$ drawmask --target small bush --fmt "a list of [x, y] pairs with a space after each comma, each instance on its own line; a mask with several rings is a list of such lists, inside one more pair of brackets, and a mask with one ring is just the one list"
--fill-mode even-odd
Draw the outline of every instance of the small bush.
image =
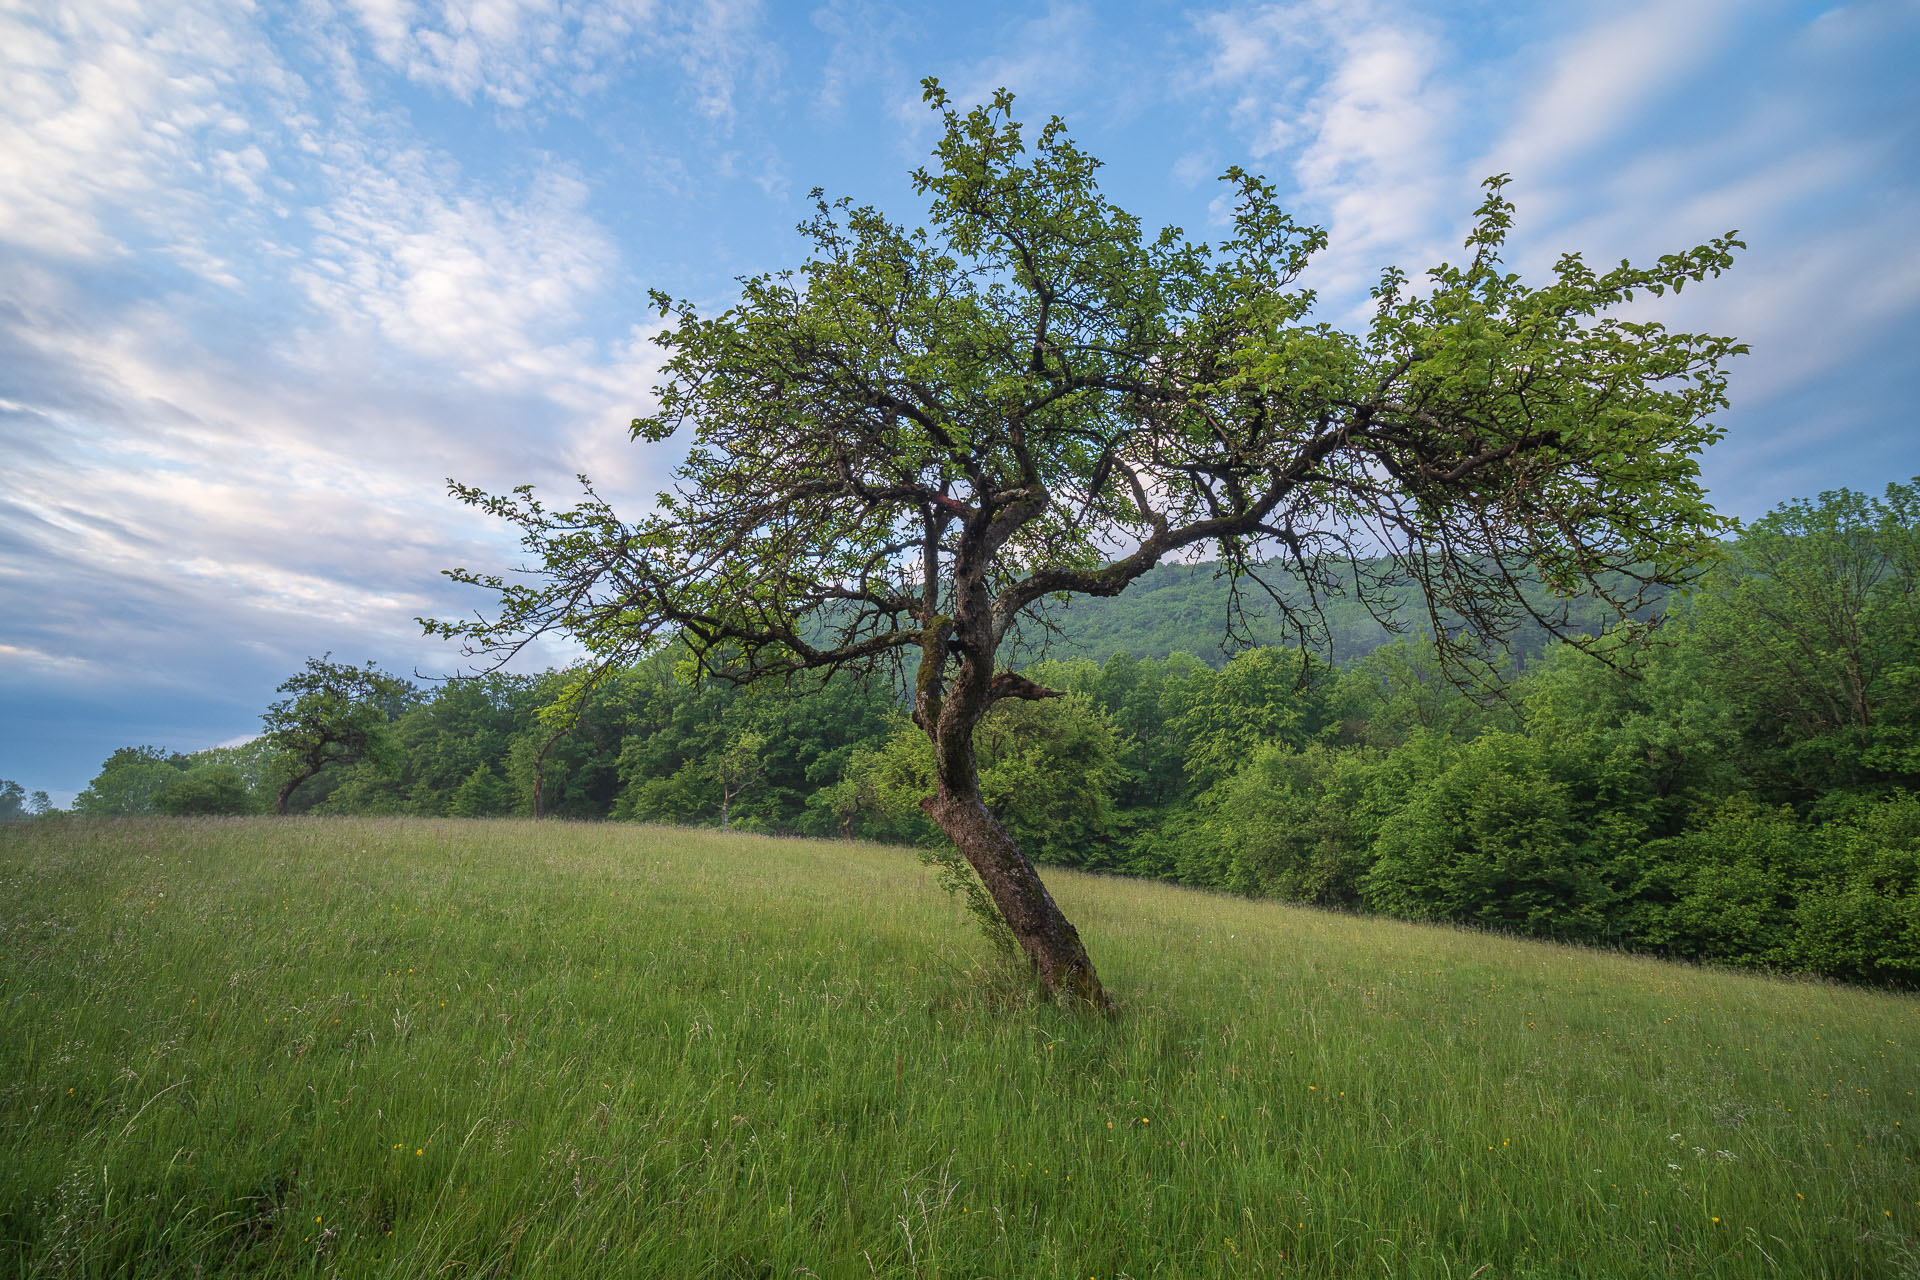
[[178, 816], [213, 815], [241, 815], [259, 812], [260, 807], [243, 773], [235, 765], [215, 764], [192, 769], [170, 780], [154, 799], [154, 806], [161, 813]]

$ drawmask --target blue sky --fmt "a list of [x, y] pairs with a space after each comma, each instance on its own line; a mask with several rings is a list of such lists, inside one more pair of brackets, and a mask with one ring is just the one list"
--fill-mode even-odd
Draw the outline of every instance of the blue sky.
[[317, 653], [433, 675], [459, 665], [411, 619], [474, 608], [437, 571], [511, 563], [502, 533], [444, 497], [445, 479], [564, 488], [583, 470], [637, 511], [676, 461], [672, 448], [629, 444], [624, 424], [647, 408], [655, 365], [645, 288], [724, 306], [736, 275], [794, 264], [807, 190], [817, 185], [913, 218], [907, 175], [934, 139], [917, 81], [932, 73], [965, 102], [1007, 85], [1029, 121], [1057, 112], [1106, 168], [1106, 189], [1148, 220], [1207, 235], [1219, 222], [1217, 173], [1235, 163], [1267, 173], [1332, 240], [1311, 274], [1327, 317], [1351, 325], [1378, 270], [1455, 258], [1480, 178], [1507, 170], [1520, 215], [1510, 260], [1535, 274], [1566, 249], [1600, 263], [1676, 250], [1737, 227], [1752, 246], [1731, 276], [1660, 305], [1661, 319], [1750, 341], [1706, 476], [1721, 509], [1750, 518], [1783, 500], [1841, 486], [1872, 490], [1920, 472], [1909, 385], [1920, 363], [1920, 2], [1395, 3], [779, 4], [734, 0], [294, 0], [284, 4], [33, 0], [0, 13], [0, 775], [68, 800], [120, 744], [193, 750], [252, 733], [275, 684]]

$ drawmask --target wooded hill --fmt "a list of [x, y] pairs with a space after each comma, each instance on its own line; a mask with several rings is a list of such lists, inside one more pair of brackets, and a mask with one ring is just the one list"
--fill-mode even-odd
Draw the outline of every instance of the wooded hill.
[[[1162, 658], [1184, 651], [1217, 668], [1250, 644], [1256, 646], [1301, 646], [1303, 637], [1289, 632], [1269, 591], [1298, 605], [1306, 601], [1298, 579], [1282, 570], [1261, 571], [1265, 585], [1242, 580], [1236, 601], [1234, 584], [1214, 562], [1189, 565], [1162, 563], [1110, 599], [1080, 595], [1046, 609], [1044, 627], [1027, 628], [1027, 649], [1052, 658], [1089, 658], [1101, 663], [1118, 652], [1141, 658]], [[1353, 597], [1350, 569], [1334, 574], [1344, 584], [1321, 605], [1325, 633], [1307, 638], [1307, 646], [1343, 668], [1401, 636], [1431, 632], [1434, 623], [1423, 601], [1405, 596], [1377, 616]], [[1507, 651], [1521, 667], [1543, 655], [1553, 638], [1544, 628], [1528, 621], [1508, 637]], [[1612, 620], [1589, 596], [1575, 602], [1574, 631], [1597, 636]], [[1536, 581], [1525, 592], [1546, 613], [1550, 593]], [[1655, 587], [1649, 594], [1663, 603], [1665, 592]], [[1659, 611], [1656, 605], [1639, 615], [1642, 620]], [[1443, 613], [1441, 625], [1458, 625]]]

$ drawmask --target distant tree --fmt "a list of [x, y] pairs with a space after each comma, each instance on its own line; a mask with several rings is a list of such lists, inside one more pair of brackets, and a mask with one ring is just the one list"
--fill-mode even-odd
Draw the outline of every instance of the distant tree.
[[1205, 790], [1235, 773], [1259, 748], [1276, 742], [1299, 748], [1315, 737], [1326, 721], [1325, 690], [1329, 669], [1305, 651], [1282, 647], [1261, 647], [1241, 652], [1220, 671], [1199, 682], [1173, 726], [1187, 745], [1185, 767], [1188, 784], [1197, 790]]
[[1172, 803], [1185, 786], [1187, 742], [1179, 730], [1194, 699], [1213, 679], [1213, 671], [1192, 654], [1177, 650], [1162, 660], [1140, 660], [1125, 652], [1115, 653], [1103, 666], [1092, 692], [1123, 735], [1122, 762], [1126, 770], [1119, 792], [1124, 804], [1151, 807]]
[[181, 772], [157, 794], [153, 806], [160, 812], [173, 815], [242, 815], [256, 812], [255, 797], [248, 779], [240, 767], [229, 763], [210, 763]]
[[1492, 731], [1461, 749], [1451, 766], [1415, 789], [1405, 805], [1382, 821], [1375, 845], [1377, 860], [1361, 882], [1362, 893], [1374, 909], [1411, 918], [1429, 918], [1562, 937], [1593, 937], [1602, 933], [1606, 893], [1599, 871], [1582, 845], [1583, 825], [1567, 784], [1555, 774], [1551, 749], [1523, 736]]
[[[588, 668], [574, 668], [546, 673], [535, 683], [536, 710], [509, 749], [505, 774], [516, 795], [516, 810], [538, 818], [550, 815], [581, 818], [648, 816], [619, 812], [627, 751], [637, 746], [664, 743], [671, 749], [686, 719], [674, 719], [678, 706], [672, 694], [691, 687], [663, 678], [656, 659], [595, 676]], [[718, 723], [702, 726], [717, 735]]]
[[640, 731], [628, 735], [620, 748], [617, 767], [622, 786], [612, 814], [620, 819], [682, 823], [704, 822], [718, 817], [713, 759], [725, 750], [729, 736], [745, 729], [734, 689], [692, 682], [677, 670], [684, 655], [669, 651], [653, 655], [628, 670], [619, 681], [631, 694]]
[[1662, 834], [1677, 834], [1687, 809], [1738, 787], [1738, 738], [1729, 701], [1715, 685], [1709, 659], [1700, 637], [1685, 614], [1668, 622], [1661, 646], [1625, 652], [1615, 668], [1591, 662], [1563, 646], [1553, 646], [1516, 686], [1530, 736], [1581, 750], [1590, 760], [1616, 755], [1632, 762], [1661, 812]]
[[[454, 797], [479, 769], [491, 767], [497, 780], [516, 736], [532, 725], [536, 678], [494, 673], [480, 678], [446, 680], [397, 715], [386, 732], [391, 749], [332, 772], [337, 780], [317, 807], [326, 812], [442, 816], [453, 812]], [[512, 783], [503, 781], [504, 807], [486, 809], [487, 813], [511, 813], [517, 805]]]
[[46, 790], [36, 790], [30, 794], [26, 803], [26, 810], [29, 815], [37, 817], [53, 812], [54, 807]]
[[24, 789], [19, 783], [8, 779], [0, 779], [0, 822], [5, 822], [21, 820], [29, 816]]
[[1336, 749], [1316, 742], [1299, 751], [1278, 743], [1256, 750], [1244, 768], [1218, 787], [1203, 837], [1187, 849], [1182, 879], [1216, 888], [1349, 909], [1360, 907], [1359, 880], [1372, 864], [1373, 845], [1384, 819], [1397, 811], [1426, 775], [1445, 767], [1450, 744], [1422, 731], [1413, 742], [1388, 756], [1365, 747]]
[[263, 736], [256, 735], [240, 743], [213, 747], [194, 752], [185, 757], [189, 771], [212, 765], [230, 766], [237, 770], [247, 785], [264, 803], [277, 785], [275, 774], [277, 750], [274, 744]]
[[[1487, 690], [1464, 691], [1446, 670], [1429, 636], [1402, 637], [1372, 650], [1340, 674], [1335, 690], [1330, 691], [1331, 713], [1338, 719], [1341, 738], [1387, 748], [1397, 747], [1415, 733], [1430, 732], [1465, 741], [1488, 727], [1517, 728], [1517, 715], [1507, 702], [1485, 697]], [[1609, 669], [1588, 662], [1605, 675]]]
[[[441, 685], [430, 699], [405, 713], [394, 726], [396, 740], [405, 748], [403, 770], [396, 774], [361, 767], [354, 772], [366, 775], [363, 786], [392, 792], [392, 811], [435, 815], [452, 812], [453, 796], [484, 766], [500, 772], [515, 736], [531, 727], [536, 697], [532, 678], [495, 673], [481, 678], [452, 680]], [[504, 814], [514, 812], [516, 798], [511, 784], [502, 778], [500, 806], [486, 812]]]
[[720, 822], [722, 831], [729, 830], [732, 805], [743, 792], [759, 784], [766, 775], [766, 764], [763, 755], [766, 745], [764, 735], [749, 731], [733, 735], [712, 760], [713, 779], [720, 791]]
[[1825, 788], [1889, 779], [1909, 789], [1920, 785], [1920, 476], [1909, 484], [1890, 484], [1880, 500], [1843, 489], [1782, 505], [1748, 527], [1688, 610], [1711, 679], [1763, 756], [1755, 764], [1780, 776], [1789, 798], [1801, 800]]
[[281, 779], [274, 802], [275, 813], [285, 815], [291, 795], [301, 784], [332, 765], [349, 764], [385, 747], [389, 722], [404, 708], [413, 691], [406, 682], [381, 672], [370, 661], [364, 668], [332, 663], [325, 656], [307, 661], [306, 668], [281, 684], [276, 691], [292, 695], [270, 705], [263, 717], [265, 736], [281, 753]]
[[1734, 342], [1606, 314], [1627, 301], [1721, 273], [1740, 243], [1730, 235], [1641, 268], [1625, 264], [1600, 274], [1568, 254], [1545, 287], [1529, 288], [1499, 262], [1513, 211], [1494, 178], [1467, 239], [1468, 263], [1438, 267], [1418, 290], [1397, 269], [1383, 276], [1364, 337], [1309, 320], [1314, 295], [1294, 283], [1326, 236], [1287, 217], [1268, 182], [1231, 169], [1232, 232], [1220, 245], [1192, 242], [1175, 228], [1153, 235], [1099, 192], [1096, 162], [1052, 119], [1029, 146], [1005, 92], [963, 114], [931, 80], [925, 94], [945, 122], [934, 163], [912, 177], [930, 203], [930, 227], [908, 232], [873, 209], [816, 196], [811, 256], [795, 270], [743, 279], [738, 303], [710, 319], [656, 291], [668, 354], [656, 413], [633, 422], [634, 436], [660, 443], [689, 428], [694, 450], [656, 512], [630, 525], [591, 489], [573, 510], [550, 511], [525, 488], [500, 496], [455, 483], [457, 498], [520, 525], [537, 581], [459, 570], [452, 577], [499, 593], [501, 607], [485, 619], [425, 624], [501, 661], [544, 631], [573, 635], [607, 672], [676, 637], [710, 676], [738, 682], [884, 666], [917, 655], [912, 719], [934, 748], [934, 786], [924, 808], [964, 855], [1047, 989], [1110, 1006], [1080, 937], [981, 792], [974, 732], [997, 703], [1057, 695], [1001, 666], [1002, 642], [1049, 600], [1114, 595], [1172, 554], [1211, 551], [1246, 592], [1260, 594], [1267, 568], [1289, 575], [1271, 606], [1288, 633], [1325, 647], [1324, 602], [1341, 590], [1386, 613], [1417, 588], [1445, 652], [1464, 662], [1523, 622], [1562, 632], [1582, 591], [1629, 616], [1662, 584], [1687, 580], [1726, 525], [1708, 508], [1695, 459], [1713, 439]]
[[88, 787], [76, 795], [74, 811], [87, 816], [132, 816], [154, 812], [157, 797], [179, 777], [184, 759], [153, 746], [119, 748], [111, 755]]

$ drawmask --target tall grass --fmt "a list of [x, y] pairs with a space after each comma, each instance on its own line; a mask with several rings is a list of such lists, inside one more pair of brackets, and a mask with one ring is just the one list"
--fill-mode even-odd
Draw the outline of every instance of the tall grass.
[[1915, 1171], [1920, 1004], [1896, 995], [1677, 967], [1644, 959], [1302, 911], [1132, 882], [1049, 873], [1125, 1010], [1111, 1022], [1041, 1004], [993, 970], [985, 945], [910, 855], [891, 849], [610, 825], [352, 820], [183, 820], [13, 825], [0, 845], [0, 1272], [33, 1275], [704, 1276], [1920, 1276], [1920, 1172]]

